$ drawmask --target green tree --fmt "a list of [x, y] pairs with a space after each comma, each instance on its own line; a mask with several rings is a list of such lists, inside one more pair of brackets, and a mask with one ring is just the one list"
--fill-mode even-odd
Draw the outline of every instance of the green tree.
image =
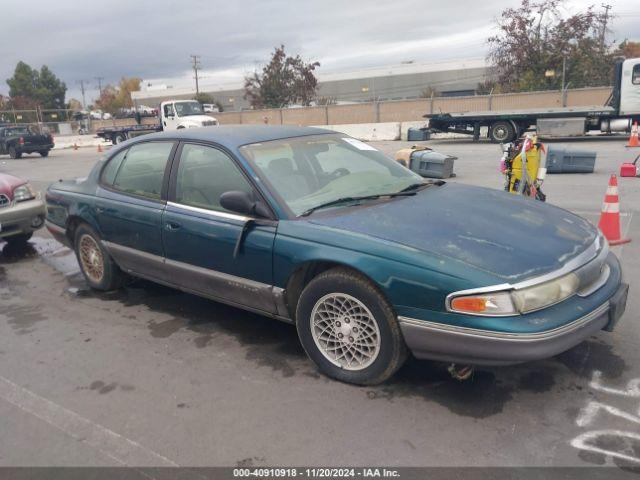
[[221, 103], [215, 99], [213, 95], [203, 92], [196, 94], [193, 99], [202, 104], [212, 104], [217, 106], [219, 112], [223, 112], [224, 109]]
[[612, 74], [612, 63], [611, 46], [606, 40], [608, 17], [602, 13], [594, 11], [592, 6], [571, 16], [563, 16], [561, 8], [565, 0], [542, 0], [538, 2], [523, 0], [518, 8], [506, 8], [497, 22], [498, 33], [488, 39], [490, 50], [488, 58], [496, 68], [500, 87], [505, 91], [557, 89], [562, 86], [563, 59], [565, 68], [565, 85], [569, 84], [574, 87], [610, 85]]
[[14, 75], [6, 81], [10, 88], [9, 93], [16, 108], [33, 108], [36, 106], [47, 109], [62, 109], [65, 105], [66, 85], [45, 65], [41, 67], [40, 71], [32, 68], [24, 62], [21, 61], [15, 66]]
[[281, 108], [293, 104], [309, 105], [316, 96], [317, 86], [317, 80], [313, 71], [320, 66], [319, 62], [306, 63], [298, 54], [294, 57], [287, 56], [283, 44], [279, 48], [275, 48], [270, 61], [260, 72], [255, 72], [249, 76], [245, 77], [244, 98], [249, 100], [253, 108]]

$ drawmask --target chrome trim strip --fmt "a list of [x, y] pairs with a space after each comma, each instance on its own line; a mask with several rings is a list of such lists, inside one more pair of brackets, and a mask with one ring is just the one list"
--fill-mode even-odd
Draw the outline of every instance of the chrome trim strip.
[[228, 219], [236, 220], [240, 221], [245, 222], [252, 219], [252, 217], [248, 217], [236, 214], [218, 211], [210, 210], [202, 208], [181, 204], [173, 202], [167, 202], [167, 206], [170, 206], [189, 211], [205, 214], [211, 216]]
[[[285, 321], [291, 321], [286, 305], [284, 292], [282, 288], [215, 270], [173, 260], [129, 247], [103, 240], [102, 243], [115, 260], [122, 263], [121, 267], [127, 272], [159, 283], [191, 293], [252, 311], [272, 316]], [[178, 282], [181, 278], [193, 280], [190, 285], [188, 281]], [[221, 292], [227, 292], [226, 296]], [[139, 262], [144, 262], [144, 266]]]
[[[448, 312], [466, 314], [451, 309], [451, 301], [454, 297], [486, 293], [507, 290], [518, 290], [534, 286], [559, 278], [576, 270], [590, 262], [599, 258], [606, 259], [609, 252], [608, 242], [605, 241], [603, 236], [599, 234], [591, 245], [583, 252], [566, 263], [560, 268], [552, 272], [527, 280], [522, 281], [514, 284], [508, 283], [457, 291], [449, 293], [445, 299], [445, 307]], [[473, 314], [479, 316], [497, 317], [504, 316], [513, 316], [514, 314], [497, 315]]]
[[500, 339], [514, 341], [531, 341], [542, 340], [559, 336], [576, 330], [605, 313], [610, 309], [609, 300], [586, 315], [572, 322], [557, 328], [543, 332], [522, 334], [518, 333], [505, 333], [457, 326], [421, 320], [401, 316], [397, 317], [400, 324], [405, 324], [430, 330], [445, 331], [461, 335], [468, 336]]

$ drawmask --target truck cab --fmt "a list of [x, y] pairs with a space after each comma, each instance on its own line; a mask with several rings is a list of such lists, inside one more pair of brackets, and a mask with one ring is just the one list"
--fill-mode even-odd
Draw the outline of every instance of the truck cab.
[[622, 64], [621, 72], [620, 91], [620, 98], [619, 115], [640, 115], [640, 58], [626, 59]]
[[199, 102], [191, 100], [172, 100], [163, 102], [160, 104], [160, 118], [162, 130], [167, 131], [189, 128], [211, 126], [218, 125], [217, 119], [205, 114], [203, 107]]

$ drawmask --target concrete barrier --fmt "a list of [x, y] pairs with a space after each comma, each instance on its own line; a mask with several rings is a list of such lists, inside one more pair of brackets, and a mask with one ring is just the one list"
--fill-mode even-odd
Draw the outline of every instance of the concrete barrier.
[[99, 137], [96, 137], [92, 135], [74, 135], [64, 136], [60, 135], [54, 137], [55, 149], [62, 149], [73, 148], [74, 144], [81, 148], [82, 147], [96, 147], [99, 145], [106, 146], [111, 145], [111, 142], [106, 141]]
[[400, 140], [400, 122], [389, 122], [387, 123], [370, 123], [354, 124], [332, 125], [318, 125], [317, 127], [336, 131], [364, 141], [375, 141]]

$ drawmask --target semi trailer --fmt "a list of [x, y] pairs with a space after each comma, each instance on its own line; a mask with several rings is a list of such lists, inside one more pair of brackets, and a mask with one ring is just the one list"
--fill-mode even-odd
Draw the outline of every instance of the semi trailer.
[[475, 141], [480, 138], [481, 127], [487, 127], [487, 137], [492, 141], [498, 143], [508, 143], [519, 137], [523, 132], [535, 129], [540, 136], [580, 136], [592, 132], [600, 132], [606, 134], [630, 132], [634, 122], [640, 122], [640, 58], [617, 60], [614, 70], [614, 83], [612, 93], [604, 106], [568, 107], [502, 111], [486, 111], [455, 113], [428, 114], [423, 116], [429, 119], [428, 127], [431, 132], [446, 132], [472, 135]]

